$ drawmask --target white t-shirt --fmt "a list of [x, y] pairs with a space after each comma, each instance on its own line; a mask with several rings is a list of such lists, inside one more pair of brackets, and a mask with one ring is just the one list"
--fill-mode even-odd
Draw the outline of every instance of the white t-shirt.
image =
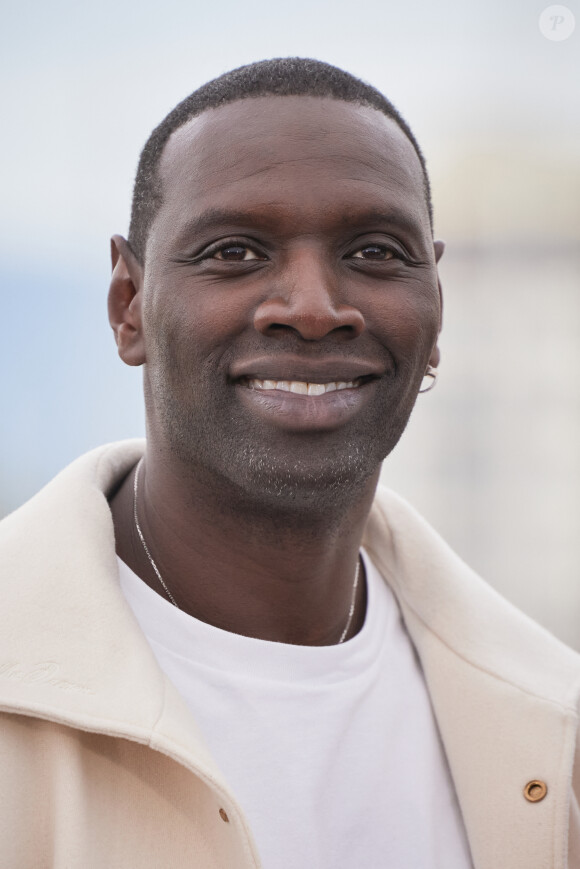
[[342, 644], [318, 647], [292, 645], [250, 638], [218, 629], [185, 614], [147, 586], [119, 559], [121, 587], [160, 665], [188, 704], [216, 761], [245, 812], [266, 869], [472, 869], [462, 818], [419, 663], [392, 593], [363, 550], [367, 587], [367, 615], [360, 633]]

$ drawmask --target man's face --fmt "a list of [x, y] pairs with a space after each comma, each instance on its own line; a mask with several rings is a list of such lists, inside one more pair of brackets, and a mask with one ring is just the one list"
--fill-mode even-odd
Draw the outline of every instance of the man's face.
[[240, 101], [206, 112], [179, 129], [168, 142], [161, 163], [163, 201], [150, 232], [144, 269], [143, 308], [146, 365], [145, 382], [149, 438], [169, 449], [192, 472], [206, 471], [218, 486], [229, 482], [241, 494], [267, 506], [313, 503], [331, 506], [361, 490], [397, 442], [409, 418], [425, 369], [435, 347], [440, 323], [440, 301], [434, 252], [419, 161], [410, 143], [394, 122], [374, 110], [334, 100], [306, 97], [262, 97]]

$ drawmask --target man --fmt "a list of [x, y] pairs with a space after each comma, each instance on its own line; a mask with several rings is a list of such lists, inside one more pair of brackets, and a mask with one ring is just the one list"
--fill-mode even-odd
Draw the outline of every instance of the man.
[[444, 246], [433, 239], [429, 187], [424, 160], [409, 127], [383, 95], [341, 71], [316, 61], [289, 59], [252, 64], [209, 83], [179, 105], [153, 133], [143, 152], [136, 181], [129, 240], [113, 237], [109, 315], [122, 361], [143, 366], [148, 441], [110, 445], [81, 458], [2, 525], [3, 602], [8, 624], [1, 642], [2, 867], [258, 867], [507, 869], [580, 866], [576, 749], [580, 672], [579, 657], [499, 598], [461, 563], [414, 512], [389, 492], [376, 492], [381, 462], [398, 442], [421, 387], [436, 377], [441, 310], [437, 265]]

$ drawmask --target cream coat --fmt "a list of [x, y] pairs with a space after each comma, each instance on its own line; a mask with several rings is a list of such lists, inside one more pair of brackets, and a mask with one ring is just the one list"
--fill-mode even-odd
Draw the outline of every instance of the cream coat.
[[[241, 808], [211, 759], [188, 709], [159, 668], [118, 586], [113, 527], [105, 495], [143, 452], [143, 442], [130, 442], [99, 448], [71, 465], [28, 503], [0, 524], [3, 631], [0, 638], [0, 868], [5, 869], [245, 869], [261, 865]], [[364, 545], [395, 593], [422, 664], [465, 821], [476, 869], [559, 869], [580, 867], [580, 768], [574, 772], [580, 687], [580, 657], [516, 610], [473, 574], [410, 507], [387, 491], [379, 491], [366, 529]], [[530, 803], [522, 795], [527, 781], [543, 779], [549, 790], [542, 802]]]

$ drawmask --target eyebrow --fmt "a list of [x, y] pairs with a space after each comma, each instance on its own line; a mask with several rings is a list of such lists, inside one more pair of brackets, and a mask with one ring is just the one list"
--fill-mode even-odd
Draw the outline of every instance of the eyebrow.
[[[253, 226], [265, 230], [272, 229], [277, 222], [276, 211], [282, 211], [284, 206], [270, 206], [271, 216], [262, 214], [258, 215], [253, 211], [247, 211], [217, 208], [211, 208], [186, 222], [179, 233], [179, 243], [186, 243], [190, 240], [210, 230], [220, 227], [249, 227]], [[378, 209], [373, 209], [356, 212], [345, 212], [341, 220], [341, 225], [347, 227], [368, 226], [372, 225], [391, 226], [402, 230], [410, 234], [417, 234], [423, 231], [421, 224], [412, 213], [398, 208], [394, 208], [385, 211]]]
[[348, 215], [344, 221], [345, 225], [358, 225], [378, 224], [392, 226], [402, 229], [410, 233], [422, 232], [422, 226], [418, 219], [410, 212], [397, 208], [393, 208], [386, 211], [373, 209], [359, 212], [355, 212], [351, 215]]
[[214, 228], [224, 226], [245, 226], [270, 223], [272, 221], [258, 220], [256, 215], [250, 211], [242, 211], [226, 209], [213, 208], [205, 211], [200, 215], [189, 220], [184, 225], [179, 234], [179, 239], [185, 241]]

